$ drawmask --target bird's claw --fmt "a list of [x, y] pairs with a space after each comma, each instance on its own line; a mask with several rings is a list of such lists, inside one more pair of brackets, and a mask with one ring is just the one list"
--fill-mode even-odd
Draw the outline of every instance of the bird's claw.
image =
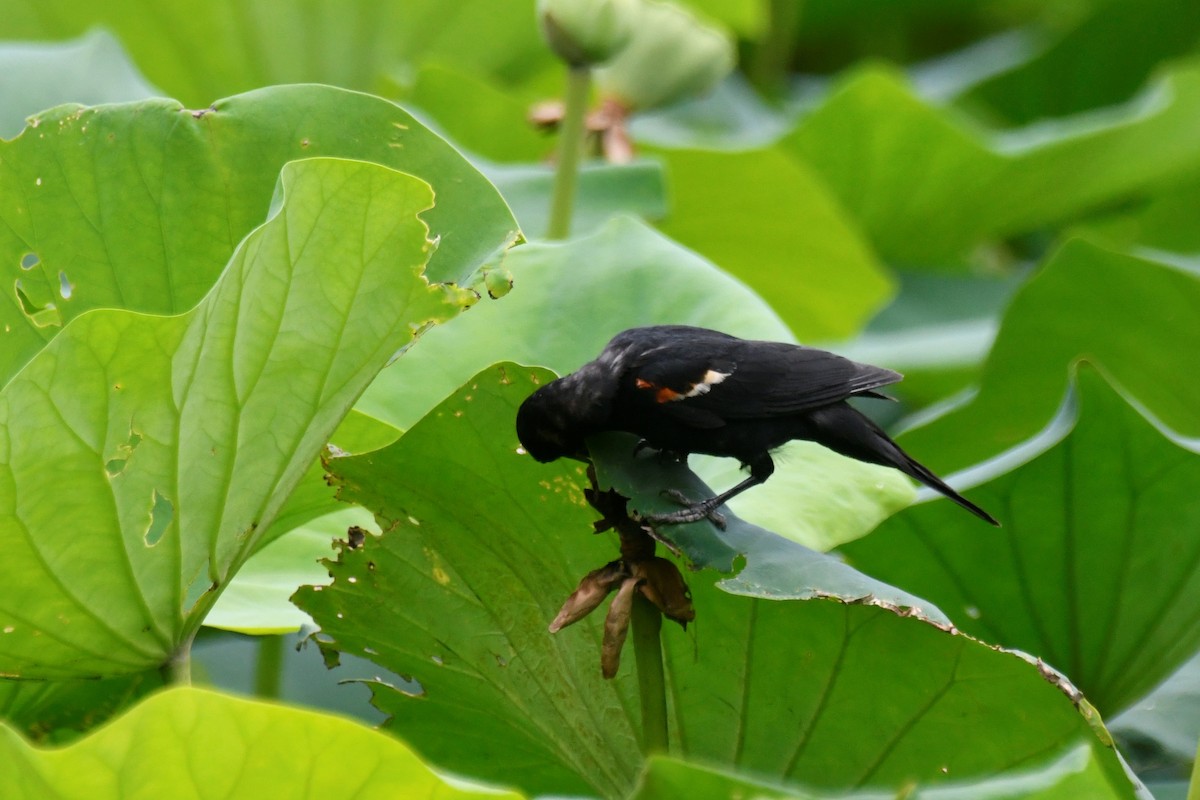
[[726, 530], [726, 519], [723, 514], [719, 513], [710, 500], [694, 502], [680, 491], [673, 489], [665, 489], [662, 494], [679, 504], [685, 507], [677, 511], [664, 514], [652, 514], [642, 515], [642, 520], [654, 524], [684, 524], [706, 519], [720, 530]]

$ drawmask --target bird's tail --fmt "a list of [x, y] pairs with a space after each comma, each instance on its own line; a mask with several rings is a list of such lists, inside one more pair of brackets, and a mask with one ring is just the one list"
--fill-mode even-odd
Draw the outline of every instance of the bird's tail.
[[943, 495], [989, 524], [1000, 526], [999, 522], [984, 510], [961, 495], [931, 471], [910, 456], [870, 419], [845, 403], [838, 403], [809, 412], [805, 421], [810, 427], [806, 436], [842, 454], [864, 461], [894, 467]]
[[992, 516], [980, 507], [964, 497], [947, 484], [930, 470], [918, 462], [892, 442], [898, 452], [903, 458], [902, 463], [895, 464], [901, 471], [938, 492], [978, 517], [992, 525], [999, 527], [1000, 523]]

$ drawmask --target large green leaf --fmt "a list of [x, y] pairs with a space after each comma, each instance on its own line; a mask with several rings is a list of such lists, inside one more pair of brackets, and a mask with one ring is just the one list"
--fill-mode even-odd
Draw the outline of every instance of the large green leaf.
[[978, 393], [972, 400], [934, 422], [906, 433], [901, 441], [911, 452], [927, 454], [929, 466], [946, 470], [964, 468], [1032, 437], [1054, 414], [1067, 388], [1069, 365], [1080, 356], [1101, 367], [1124, 391], [1170, 428], [1185, 436], [1200, 436], [1200, 414], [1191, 398], [1200, 396], [1200, 374], [1191, 368], [1200, 346], [1200, 281], [1195, 270], [1173, 266], [1163, 261], [1116, 252], [1082, 239], [1072, 239], [1060, 248], [1012, 300], [984, 369]]
[[45, 39], [77, 36], [90, 27], [103, 26], [115, 32], [149, 80], [190, 105], [205, 105], [215, 98], [271, 84], [325, 83], [361, 90], [373, 90], [385, 72], [410, 63], [448, 59], [471, 69], [517, 76], [536, 70], [552, 58], [536, 31], [533, 0], [462, 0], [449, 6], [439, 0], [414, 0], [384, 4], [368, 0], [322, 0], [282, 9], [271, 0], [216, 0], [198, 6], [188, 0], [113, 0], [100, 5], [79, 0], [2, 0], [0, 7], [7, 37]]
[[[502, 264], [513, 275], [514, 287], [501, 303], [481, 302], [453, 326], [432, 330], [417, 348], [380, 375], [357, 406], [363, 411], [405, 429], [487, 365], [503, 360], [547, 366], [564, 375], [594, 357], [614, 334], [633, 326], [668, 323], [693, 324], [751, 338], [791, 341], [792, 335], [766, 304], [747, 287], [688, 250], [631, 219], [617, 219], [593, 235], [562, 243], [534, 243], [508, 251]], [[823, 548], [862, 535], [890, 513], [909, 503], [913, 494], [907, 480], [894, 471], [855, 462], [811, 446], [788, 446], [769, 485], [738, 498], [732, 508], [748, 519], [814, 547]], [[728, 482], [731, 461], [695, 459], [698, 471], [712, 481]], [[826, 527], [825, 509], [840, 503], [845, 511], [836, 527]]]
[[0, 400], [0, 538], [11, 573], [0, 593], [0, 672], [21, 677], [111, 675], [163, 664], [185, 644], [355, 399], [389, 358], [425, 326], [455, 314], [467, 293], [428, 282], [422, 273], [431, 249], [420, 214], [432, 205], [432, 190], [421, 180], [367, 162], [315, 159], [287, 165], [282, 175], [282, 202], [271, 219], [243, 242], [215, 289], [192, 311], [176, 317], [154, 317], [122, 311], [98, 311], [77, 318], [4, 387]]
[[59, 43], [0, 43], [0, 137], [12, 138], [22, 130], [25, 118], [39, 111], [65, 103], [95, 104], [138, 100], [162, 94], [145, 80], [129, 60], [118, 42], [106, 31], [95, 31], [76, 40]]
[[877, 67], [859, 69], [839, 83], [821, 106], [812, 111], [784, 141], [812, 166], [861, 225], [884, 257], [902, 262], [947, 265], [958, 263], [974, 246], [991, 238], [1021, 233], [1063, 221], [1106, 202], [1115, 201], [1200, 163], [1200, 141], [1192, 134], [1200, 108], [1200, 66], [1184, 64], [1170, 70], [1121, 107], [988, 135], [918, 98], [897, 73]]
[[855, 62], [887, 60], [903, 64], [942, 55], [995, 33], [1013, 24], [1022, 24], [1038, 18], [1047, 7], [1060, 8], [1057, 3], [1048, 4], [1042, 0], [1002, 0], [998, 2], [963, 3], [949, 0], [806, 0], [802, 11], [799, 34], [794, 53], [794, 60], [803, 72], [827, 73]]
[[1069, 404], [1034, 446], [1043, 452], [973, 490], [972, 496], [995, 513], [1005, 527], [995, 531], [971, 530], [939, 503], [915, 507], [885, 522], [873, 535], [844, 548], [850, 562], [870, 574], [906, 588], [938, 604], [964, 630], [986, 640], [1033, 653], [1069, 676], [1106, 715], [1122, 710], [1171, 673], [1200, 647], [1200, 508], [1195, 488], [1200, 481], [1200, 456], [1194, 444], [1174, 439], [1145, 419], [1090, 368], [1079, 369], [1076, 404]]
[[1200, 17], [1190, 0], [1128, 0], [1122, 1], [1084, 3], [1078, 21], [1064, 32], [1048, 31], [1037, 37], [1044, 45], [1028, 61], [972, 86], [957, 102], [969, 108], [982, 108], [1010, 123], [1025, 124], [1044, 118], [1078, 113], [1129, 99], [1163, 62], [1195, 52], [1200, 32]]
[[[613, 535], [595, 536], [581, 491], [582, 465], [559, 462], [543, 466], [521, 452], [511, 423], [516, 406], [546, 374], [506, 363], [479, 374], [389, 448], [329, 463], [342, 497], [374, 510], [384, 532], [331, 562], [332, 585], [301, 590], [295, 600], [320, 624], [322, 647], [366, 657], [421, 684], [415, 691], [373, 682], [376, 706], [393, 715], [388, 726], [435, 763], [454, 771], [518, 786], [531, 793], [597, 792], [606, 797], [625, 796], [641, 767], [639, 710], [631, 655], [613, 681], [600, 678], [600, 620], [596, 614], [553, 636], [545, 628], [580, 577], [618, 554]], [[692, 761], [734, 768], [771, 780], [843, 788], [960, 779], [1041, 763], [1078, 744], [1090, 744], [1115, 786], [1124, 780], [1113, 753], [1099, 745], [1069, 686], [1020, 658], [884, 604], [752, 599], [719, 591], [708, 572], [690, 576], [697, 617], [689, 635], [670, 625], [663, 633], [668, 679], [672, 752]]]
[[103, 679], [82, 679], [47, 681], [0, 681], [0, 722], [32, 741], [49, 744], [62, 744], [75, 738], [164, 685], [165, 677], [157, 668], [141, 672]]
[[1131, 209], [1125, 209], [1108, 217], [1092, 221], [1087, 227], [1087, 232], [1102, 239], [1114, 249], [1150, 248], [1149, 256], [1164, 260], [1190, 261], [1195, 272], [1196, 254], [1200, 252], [1200, 229], [1193, 223], [1200, 211], [1200, 177], [1193, 176], [1158, 192], [1144, 205]]
[[[358, 502], [376, 514], [386, 538], [369, 537], [362, 548], [343, 553], [332, 586], [301, 589], [294, 600], [322, 626], [321, 640], [342, 639], [348, 624], [355, 628], [354, 652], [421, 683], [420, 701], [405, 707], [391, 726], [441, 766], [541, 791], [588, 791], [590, 786], [602, 787], [607, 795], [631, 782], [640, 760], [630, 718], [637, 699], [601, 679], [594, 648], [580, 647], [572, 638], [547, 636], [546, 627], [580, 576], [614, 558], [613, 543], [591, 534], [589, 513], [580, 489], [582, 466], [563, 462], [544, 468], [520, 453], [513, 423], [516, 405], [550, 373], [506, 364], [484, 370], [387, 449], [330, 463], [342, 500]], [[375, 685], [375, 705], [392, 713], [399, 690]], [[352, 588], [356, 610], [346, 614], [347, 588]], [[371, 642], [358, 638], [369, 621]]]
[[39, 115], [18, 139], [0, 145], [0, 274], [7, 275], [7, 302], [0, 305], [0, 384], [5, 381], [68, 321], [91, 308], [121, 308], [158, 313], [181, 313], [194, 305], [208, 292], [241, 239], [266, 216], [281, 165], [297, 158], [334, 155], [376, 162], [416, 175], [433, 186], [439, 204], [423, 216], [440, 243], [430, 260], [429, 277], [439, 280], [465, 280], [483, 259], [513, 238], [516, 226], [505, 204], [483, 177], [447, 144], [398, 107], [377, 98], [315, 85], [270, 88], [218, 102], [210, 109], [189, 112], [175, 102], [162, 100], [90, 109], [64, 107]]
[[350, 720], [331, 715], [236, 698], [200, 689], [178, 688], [155, 695], [119, 719], [68, 747], [51, 751], [31, 746], [10, 729], [0, 725], [0, 759], [5, 765], [5, 798], [98, 800], [143, 797], [273, 797], [325, 799], [340, 797], [371, 798], [514, 798], [518, 795], [449, 781], [436, 774], [401, 743]]
[[667, 164], [673, 203], [668, 217], [660, 226], [664, 232], [697, 251], [748, 284], [770, 303], [798, 337], [808, 341], [846, 338], [856, 333], [890, 296], [892, 284], [859, 231], [812, 170], [777, 146], [741, 152], [682, 150], [659, 151]]
[[[1103, 800], [1130, 796], [1128, 781], [1105, 770], [1103, 759], [1095, 747], [1084, 746], [1073, 749], [1044, 768], [1032, 771], [1022, 770], [975, 782], [951, 782], [930, 787], [914, 786], [912, 792], [902, 796], [916, 800], [1077, 800]], [[631, 800], [654, 800], [671, 797], [752, 797], [760, 800], [895, 800], [897, 794], [866, 790], [849, 793], [821, 793], [768, 784], [750, 777], [700, 767], [671, 758], [655, 757], [648, 760], [646, 769]]]

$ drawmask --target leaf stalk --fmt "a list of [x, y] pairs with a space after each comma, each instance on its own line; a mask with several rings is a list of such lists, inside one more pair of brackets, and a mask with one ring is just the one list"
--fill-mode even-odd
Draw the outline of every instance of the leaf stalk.
[[564, 239], [569, 236], [577, 191], [578, 177], [586, 135], [586, 118], [591, 89], [592, 75], [590, 66], [572, 66], [568, 70], [563, 117], [561, 121], [557, 159], [547, 234], [549, 239]]
[[263, 635], [258, 637], [254, 688], [256, 697], [266, 699], [276, 699], [280, 697], [285, 639], [283, 635]]
[[661, 640], [662, 614], [642, 593], [637, 593], [634, 598], [631, 623], [643, 727], [643, 750], [646, 755], [665, 754], [669, 751], [669, 741], [664, 667]]
[[192, 637], [188, 636], [179, 646], [170, 657], [160, 668], [160, 672], [166, 685], [173, 686], [190, 686], [192, 682], [191, 675], [191, 653]]

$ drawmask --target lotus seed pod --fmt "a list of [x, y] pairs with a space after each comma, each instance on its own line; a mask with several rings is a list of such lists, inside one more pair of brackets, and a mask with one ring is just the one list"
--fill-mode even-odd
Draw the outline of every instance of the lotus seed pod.
[[612, 96], [631, 110], [644, 110], [663, 106], [709, 91], [733, 69], [736, 59], [733, 41], [727, 33], [703, 23], [685, 9], [673, 3], [647, 0], [641, 4], [633, 35], [628, 44], [612, 61], [597, 71], [597, 82], [605, 94]]
[[543, 35], [556, 55], [572, 67], [597, 65], [608, 61], [623, 49], [630, 39], [640, 0], [539, 0], [537, 7], [538, 18]]

